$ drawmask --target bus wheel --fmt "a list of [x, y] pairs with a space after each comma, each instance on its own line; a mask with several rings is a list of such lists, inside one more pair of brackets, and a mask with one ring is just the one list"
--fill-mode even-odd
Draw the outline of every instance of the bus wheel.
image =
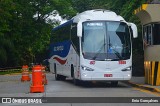
[[59, 76], [55, 70], [55, 78], [56, 80], [60, 80], [60, 74]]
[[56, 65], [55, 63], [54, 67], [55, 75], [55, 80], [60, 80], [60, 78], [61, 76], [57, 74]]
[[73, 76], [73, 81], [74, 85], [80, 85], [80, 81], [79, 80], [75, 78], [74, 72], [74, 68], [72, 64], [71, 66], [71, 76]]
[[60, 79], [60, 80], [65, 81], [66, 80], [66, 76], [62, 76], [61, 74]]
[[73, 77], [73, 81], [74, 85], [80, 85], [80, 80], [76, 79], [74, 78], [76, 77]]
[[118, 81], [111, 81], [111, 86], [116, 87], [118, 85]]

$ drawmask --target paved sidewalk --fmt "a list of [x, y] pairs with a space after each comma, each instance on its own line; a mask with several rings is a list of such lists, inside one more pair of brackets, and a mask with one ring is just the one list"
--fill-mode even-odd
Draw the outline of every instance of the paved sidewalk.
[[127, 82], [130, 84], [130, 85], [144, 89], [149, 90], [151, 91], [160, 93], [160, 86], [154, 86], [147, 84], [145, 84], [145, 78], [143, 77], [132, 77], [130, 81]]

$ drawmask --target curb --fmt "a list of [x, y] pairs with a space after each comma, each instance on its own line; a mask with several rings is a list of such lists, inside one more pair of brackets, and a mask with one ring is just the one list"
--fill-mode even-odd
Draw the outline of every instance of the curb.
[[137, 84], [129, 81], [125, 83], [134, 87], [137, 87], [143, 89], [148, 90], [152, 92], [155, 92], [160, 93], [160, 89], [147, 86], [139, 84]]

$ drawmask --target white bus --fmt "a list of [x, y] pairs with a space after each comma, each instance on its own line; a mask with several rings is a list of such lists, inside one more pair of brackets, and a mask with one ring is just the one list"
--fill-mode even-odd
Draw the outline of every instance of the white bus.
[[77, 15], [67, 22], [55, 28], [53, 28], [52, 32], [50, 48], [50, 56], [49, 61], [50, 71], [55, 73], [56, 80], [63, 80], [67, 77], [72, 78], [75, 85], [79, 84], [79, 82], [86, 81], [110, 81], [112, 85], [117, 85], [119, 81], [130, 80], [132, 75], [132, 46], [131, 41], [132, 35], [135, 39], [137, 36], [137, 28], [135, 24], [126, 22], [122, 17], [111, 11], [100, 9], [95, 10], [89, 10], [81, 13]]

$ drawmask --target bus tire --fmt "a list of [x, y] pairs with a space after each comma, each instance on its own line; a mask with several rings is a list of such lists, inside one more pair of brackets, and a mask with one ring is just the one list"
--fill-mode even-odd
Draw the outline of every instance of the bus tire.
[[116, 87], [118, 85], [118, 81], [111, 81], [111, 86]]
[[71, 68], [71, 76], [73, 79], [74, 75], [74, 68], [72, 63]]
[[56, 65], [57, 64], [54, 64], [54, 68], [55, 76], [55, 80], [60, 80], [60, 78], [61, 76], [57, 74]]
[[66, 76], [60, 75], [60, 80], [65, 81], [66, 80]]
[[80, 85], [80, 81], [79, 80], [75, 78], [74, 72], [74, 68], [72, 64], [71, 67], [71, 77], [72, 75], [74, 85]]
[[80, 80], [76, 79], [75, 78], [74, 76], [73, 81], [74, 85], [76, 85], [76, 86], [80, 85]]

